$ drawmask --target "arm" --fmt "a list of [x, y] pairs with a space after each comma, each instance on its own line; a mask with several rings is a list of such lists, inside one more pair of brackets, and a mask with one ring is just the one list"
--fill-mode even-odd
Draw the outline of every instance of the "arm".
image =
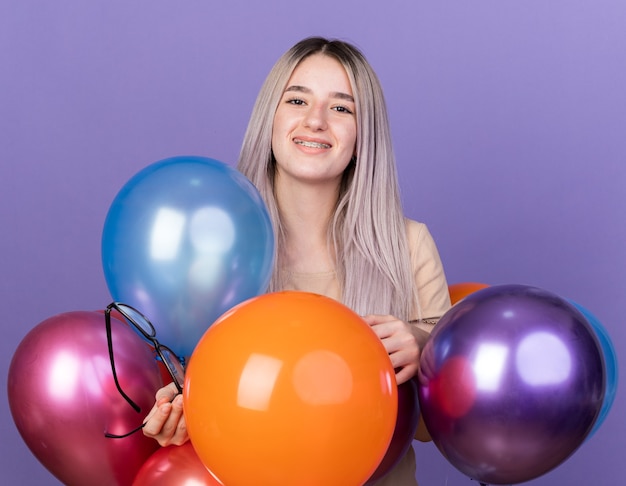
[[425, 331], [430, 333], [442, 315], [448, 311], [451, 305], [448, 286], [442, 262], [434, 240], [427, 227], [423, 224], [407, 220], [407, 233], [411, 255], [411, 263], [413, 271], [413, 276], [419, 300], [418, 305], [410, 321]]
[[[414, 271], [414, 278], [417, 286], [420, 303], [420, 309], [422, 318], [412, 322], [430, 334], [441, 316], [447, 312], [451, 306], [448, 286], [443, 267], [435, 242], [427, 228], [423, 225], [412, 221], [407, 221], [407, 232], [412, 253], [411, 258]], [[432, 440], [423, 420], [423, 416], [420, 414], [417, 430], [414, 438], [423, 442]]]
[[439, 319], [450, 307], [449, 291], [441, 260], [433, 238], [425, 225], [411, 220], [406, 220], [406, 231], [410, 253], [410, 262], [418, 301], [414, 303], [414, 314], [410, 320], [404, 321], [394, 316], [373, 315], [365, 316], [365, 320], [377, 334], [385, 347], [396, 370], [396, 378], [399, 385], [417, 374], [419, 366], [420, 351], [426, 343], [432, 330]]
[[[407, 234], [411, 255], [411, 263], [419, 301], [410, 321], [404, 322], [392, 316], [366, 316], [365, 320], [379, 336], [388, 351], [394, 367], [397, 371], [396, 378], [399, 385], [417, 375], [420, 362], [420, 354], [438, 320], [450, 307], [449, 291], [442, 263], [435, 243], [426, 226], [407, 219]], [[421, 441], [432, 440], [420, 416], [417, 432], [415, 438]]]

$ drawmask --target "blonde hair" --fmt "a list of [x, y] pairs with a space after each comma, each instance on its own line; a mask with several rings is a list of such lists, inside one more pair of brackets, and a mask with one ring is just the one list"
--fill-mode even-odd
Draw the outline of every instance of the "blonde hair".
[[350, 164], [344, 173], [335, 212], [329, 227], [329, 243], [335, 250], [336, 271], [342, 293], [341, 301], [360, 315], [373, 313], [390, 314], [408, 321], [419, 309], [417, 292], [413, 278], [387, 112], [383, 92], [378, 78], [360, 50], [344, 41], [313, 37], [298, 42], [277, 61], [263, 84], [255, 103], [240, 153], [238, 169], [254, 183], [264, 199], [274, 226], [277, 252], [276, 267], [268, 291], [282, 290], [284, 280], [282, 258], [285, 236], [274, 192], [274, 176], [275, 166], [271, 144], [273, 120], [280, 98], [293, 71], [300, 62], [310, 55], [320, 53], [335, 58], [344, 66], [351, 84], [356, 106], [357, 133], [356, 162]]

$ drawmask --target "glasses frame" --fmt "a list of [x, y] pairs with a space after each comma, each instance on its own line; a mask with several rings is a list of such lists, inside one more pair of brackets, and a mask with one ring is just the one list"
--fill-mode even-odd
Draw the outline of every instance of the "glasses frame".
[[[134, 402], [124, 391], [119, 382], [116, 370], [113, 348], [111, 317], [111, 311], [114, 310], [120, 313], [127, 323], [139, 332], [152, 346], [157, 354], [158, 358], [164, 365], [177, 389], [178, 394], [182, 394], [183, 390], [179, 377], [179, 373], [171, 366], [170, 360], [165, 357], [164, 350], [176, 359], [184, 369], [184, 361], [179, 358], [171, 349], [166, 346], [161, 344], [156, 338], [156, 329], [149, 319], [132, 306], [118, 302], [113, 302], [106, 307], [104, 312], [108, 350], [114, 382], [117, 389], [120, 394], [137, 413], [141, 413], [141, 407]], [[117, 439], [127, 437], [141, 430], [146, 425], [143, 423], [131, 431], [121, 435], [111, 434], [105, 431], [105, 437]], [[147, 332], [132, 316], [132, 314], [123, 309], [127, 309], [138, 316], [142, 318], [149, 327], [150, 332]]]

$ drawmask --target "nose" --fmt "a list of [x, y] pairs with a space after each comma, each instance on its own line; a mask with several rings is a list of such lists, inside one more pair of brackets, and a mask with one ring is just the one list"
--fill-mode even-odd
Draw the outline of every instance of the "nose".
[[307, 111], [304, 120], [304, 125], [308, 128], [315, 131], [324, 130], [327, 128], [327, 124], [326, 111], [324, 107], [320, 105], [311, 105]]

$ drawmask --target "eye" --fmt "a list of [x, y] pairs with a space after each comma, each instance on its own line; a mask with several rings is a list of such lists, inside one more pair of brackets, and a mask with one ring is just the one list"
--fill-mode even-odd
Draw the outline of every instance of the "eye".
[[292, 104], [293, 105], [300, 106], [305, 104], [305, 101], [299, 98], [290, 98], [286, 100], [287, 105], [288, 104]]
[[353, 111], [348, 108], [349, 107], [339, 105], [341, 106], [336, 106], [332, 108], [334, 110], [341, 113], [352, 114], [353, 114]]

